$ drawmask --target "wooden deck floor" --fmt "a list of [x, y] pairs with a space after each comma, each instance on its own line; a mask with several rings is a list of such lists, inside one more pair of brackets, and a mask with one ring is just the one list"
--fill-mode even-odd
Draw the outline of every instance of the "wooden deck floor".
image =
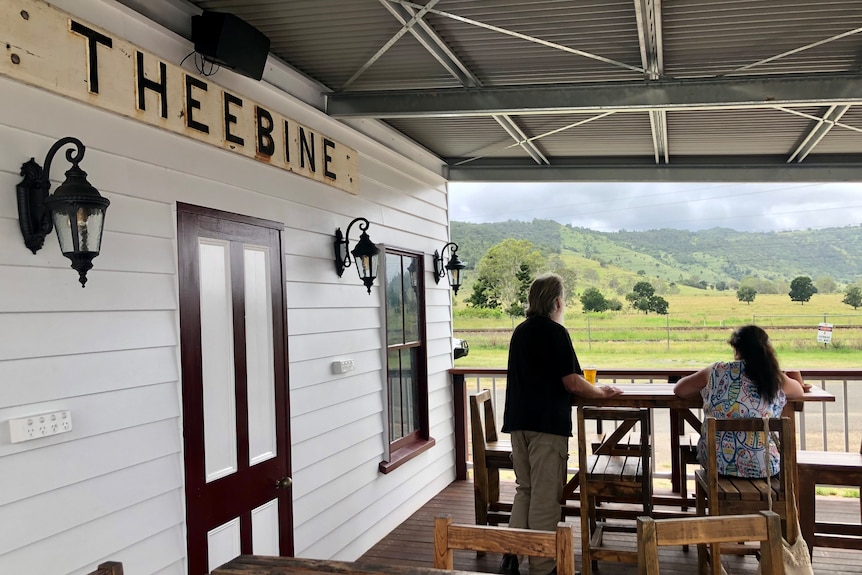
[[[456, 523], [474, 523], [473, 496], [473, 485], [471, 481], [455, 481], [360, 558], [358, 562], [368, 564], [397, 564], [433, 567], [433, 518], [440, 514], [450, 514]], [[816, 548], [814, 554], [814, 568], [817, 575], [833, 574], [838, 575], [862, 574], [862, 551], [837, 549]], [[818, 520], [821, 516], [833, 521], [859, 522], [859, 500], [832, 498], [818, 498]], [[663, 573], [684, 574], [697, 573], [697, 552], [693, 547], [687, 554], [678, 547], [661, 548], [660, 557]], [[455, 569], [496, 574], [501, 556], [492, 553], [478, 558], [475, 552], [455, 552]], [[724, 556], [723, 561], [730, 575], [754, 573], [757, 565], [753, 557], [736, 557]], [[636, 575], [636, 565], [601, 562], [598, 571], [607, 575]], [[580, 568], [579, 522], [575, 516], [569, 519], [575, 525], [578, 539], [575, 544], [577, 568]], [[634, 534], [618, 534], [621, 543], [635, 547]], [[507, 481], [500, 489], [512, 493], [515, 485]], [[522, 565], [522, 573], [527, 574], [526, 565]]]

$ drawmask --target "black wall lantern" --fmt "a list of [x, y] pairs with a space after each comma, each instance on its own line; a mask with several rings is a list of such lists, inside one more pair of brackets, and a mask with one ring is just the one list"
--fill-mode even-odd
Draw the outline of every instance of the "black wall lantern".
[[[435, 283], [439, 283], [440, 279], [448, 274], [449, 283], [452, 288], [454, 293], [457, 294], [462, 282], [461, 272], [466, 266], [457, 255], [458, 245], [452, 242], [445, 244], [440, 252], [435, 251], [433, 260], [434, 268]], [[443, 255], [448, 246], [450, 249], [450, 258], [447, 264], [443, 267]]]
[[[86, 173], [78, 167], [85, 151], [84, 145], [76, 138], [66, 137], [57, 141], [49, 150], [44, 163], [44, 169], [32, 158], [21, 166], [21, 174], [24, 178], [16, 187], [20, 228], [26, 245], [34, 254], [43, 247], [45, 237], [55, 228], [62, 254], [71, 260], [71, 267], [78, 271], [80, 284], [85, 287], [87, 271], [92, 268], [92, 260], [99, 255], [104, 223], [104, 214], [111, 201], [102, 196], [86, 179]], [[66, 179], [57, 189], [53, 195], [49, 195], [50, 185], [50, 169], [55, 153], [67, 145], [74, 145], [78, 150], [66, 150], [66, 158], [73, 166], [65, 173]]]
[[[350, 267], [352, 263], [349, 256], [352, 255], [359, 276], [369, 293], [377, 274], [379, 259], [379, 249], [370, 239], [367, 233], [369, 223], [366, 218], [356, 218], [348, 225], [346, 234], [342, 235], [340, 228], [336, 228], [334, 246], [336, 272], [340, 278], [345, 268]], [[359, 226], [362, 233], [354, 249], [348, 253], [349, 243], [349, 235], [351, 228], [356, 222], [360, 222]]]

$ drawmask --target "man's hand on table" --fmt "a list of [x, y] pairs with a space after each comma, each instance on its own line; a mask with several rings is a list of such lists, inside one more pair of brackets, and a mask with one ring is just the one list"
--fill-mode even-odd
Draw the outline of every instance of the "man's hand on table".
[[608, 398], [616, 396], [622, 394], [622, 390], [618, 387], [606, 385], [601, 385], [596, 388], [601, 391], [601, 398]]

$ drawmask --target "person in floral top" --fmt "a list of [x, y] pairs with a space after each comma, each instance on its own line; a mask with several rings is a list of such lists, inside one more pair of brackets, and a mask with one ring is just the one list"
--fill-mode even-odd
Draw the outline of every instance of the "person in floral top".
[[[734, 350], [734, 361], [715, 363], [679, 380], [673, 391], [680, 397], [692, 397], [699, 393], [703, 399], [704, 416], [711, 416], [717, 419], [779, 417], [788, 398], [801, 397], [804, 392], [802, 377], [799, 371], [781, 371], [777, 357], [764, 330], [754, 325], [746, 325], [734, 331], [728, 342]], [[763, 436], [759, 433], [722, 432], [717, 439], [718, 474], [742, 477], [764, 477], [776, 475], [779, 469], [779, 454], [773, 442], [769, 445], [769, 469], [764, 469], [765, 462]], [[698, 460], [706, 467], [705, 419], [698, 447]]]

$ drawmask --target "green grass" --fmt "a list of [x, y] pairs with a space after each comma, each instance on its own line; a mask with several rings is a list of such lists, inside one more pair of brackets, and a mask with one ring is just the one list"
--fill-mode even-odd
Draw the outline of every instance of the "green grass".
[[[649, 314], [614, 312], [587, 315], [567, 307], [565, 320], [581, 362], [615, 368], [675, 368], [698, 367], [723, 359], [733, 359], [727, 340], [734, 327], [754, 322], [769, 331], [783, 368], [862, 368], [862, 310], [855, 311], [841, 302], [842, 294], [816, 294], [806, 306], [790, 301], [787, 295], [761, 295], [750, 305], [738, 302], [734, 293], [694, 290], [701, 293], [667, 295], [671, 312], [667, 317]], [[470, 347], [470, 355], [457, 361], [458, 366], [485, 367], [505, 367], [511, 328], [522, 320], [505, 317], [470, 318], [462, 303], [454, 313], [454, 325], [457, 336], [466, 339]], [[817, 326], [824, 318], [835, 325], [832, 344], [826, 346], [816, 342]], [[778, 326], [802, 326], [793, 329], [769, 330]]]
[[860, 490], [851, 488], [837, 488], [815, 487], [815, 493], [820, 496], [835, 496], [845, 498], [853, 498], [858, 499], [860, 496]]

